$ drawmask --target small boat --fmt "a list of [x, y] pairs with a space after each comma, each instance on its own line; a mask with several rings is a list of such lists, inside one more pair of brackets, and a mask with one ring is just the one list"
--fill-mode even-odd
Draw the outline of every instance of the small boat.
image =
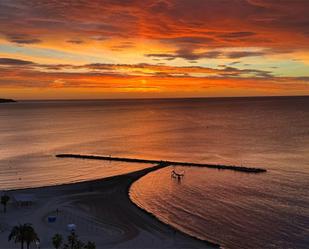
[[184, 178], [184, 172], [180, 173], [178, 173], [174, 170], [172, 170], [171, 175], [172, 178], [176, 178], [181, 179], [183, 176]]

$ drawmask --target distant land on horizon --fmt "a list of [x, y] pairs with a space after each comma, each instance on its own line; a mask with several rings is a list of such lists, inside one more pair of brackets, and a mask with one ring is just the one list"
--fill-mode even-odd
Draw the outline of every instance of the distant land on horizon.
[[[62, 101], [120, 101], [133, 100], [131, 101], [138, 100], [144, 101], [149, 100], [176, 100], [174, 101], [181, 100], [198, 100], [207, 99], [211, 100], [218, 99], [256, 99], [283, 98], [308, 98], [309, 96], [309, 95], [275, 95], [273, 96], [230, 96], [200, 97], [177, 97], [147, 98], [82, 98], [52, 99], [23, 99], [19, 100], [18, 102], [32, 102], [32, 101], [37, 102], [42, 102], [49, 101], [47, 102]], [[15, 102], [17, 102], [17, 101], [13, 100]]]
[[15, 100], [11, 99], [4, 99], [0, 98], [0, 103], [8, 103], [17, 102]]
[[79, 99], [78, 98], [74, 99], [69, 98], [67, 99], [24, 99], [18, 101], [14, 99], [8, 98], [0, 98], [0, 104], [3, 103], [29, 102], [43, 102], [72, 101], [152, 101], [150, 100], [157, 101], [162, 101], [171, 100], [176, 101], [185, 100], [189, 100], [196, 101], [209, 99], [207, 100], [216, 100], [249, 99], [272, 99], [277, 98], [275, 99], [297, 98], [309, 98], [309, 95], [276, 95], [274, 96], [230, 96], [202, 97], [187, 97], [167, 98], [169, 97], [163, 98], [107, 98]]

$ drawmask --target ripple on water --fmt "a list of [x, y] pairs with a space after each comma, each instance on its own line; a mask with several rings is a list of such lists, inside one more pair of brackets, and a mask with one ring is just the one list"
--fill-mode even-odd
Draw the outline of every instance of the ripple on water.
[[[152, 213], [161, 220], [183, 231], [199, 238], [216, 242], [227, 248], [279, 248], [306, 248], [309, 242], [309, 238], [305, 235], [309, 224], [309, 198], [304, 198], [303, 191], [298, 191], [299, 195], [295, 196], [293, 192], [281, 192], [278, 197], [277, 182], [272, 180], [275, 176], [276, 172], [258, 175], [208, 169], [176, 167], [180, 171], [185, 170], [185, 178], [180, 182], [170, 177], [171, 166], [148, 174], [134, 183], [131, 188], [130, 195], [133, 201], [143, 208]], [[281, 182], [281, 187], [290, 184]]]

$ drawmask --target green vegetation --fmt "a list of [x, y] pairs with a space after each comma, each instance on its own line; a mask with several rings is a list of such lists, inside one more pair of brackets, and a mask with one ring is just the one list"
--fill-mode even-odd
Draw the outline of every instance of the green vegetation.
[[88, 241], [88, 242], [85, 246], [84, 248], [87, 249], [96, 249], [96, 246], [94, 242]]
[[10, 198], [8, 195], [5, 194], [1, 196], [1, 204], [2, 204], [4, 209], [4, 213], [6, 213], [7, 207], [7, 203], [9, 202]]
[[63, 245], [63, 246], [62, 249], [96, 249], [96, 246], [94, 242], [89, 241], [86, 243], [78, 239], [78, 235], [74, 232], [72, 232], [67, 238], [67, 242], [65, 243], [63, 244], [63, 243], [63, 239], [62, 235], [58, 234], [55, 234], [52, 239], [53, 245], [55, 249], [60, 249], [62, 245], [62, 243]]
[[27, 223], [24, 223], [26, 224], [15, 226], [13, 227], [10, 234], [8, 238], [9, 241], [14, 240], [15, 243], [20, 243], [21, 245], [21, 249], [25, 248], [24, 247], [25, 242], [26, 243], [27, 249], [29, 249], [31, 243], [36, 242], [40, 241], [39, 240], [38, 236], [31, 224]]
[[63, 242], [63, 238], [62, 235], [58, 234], [55, 234], [52, 239], [52, 242], [55, 249], [59, 249], [61, 246]]

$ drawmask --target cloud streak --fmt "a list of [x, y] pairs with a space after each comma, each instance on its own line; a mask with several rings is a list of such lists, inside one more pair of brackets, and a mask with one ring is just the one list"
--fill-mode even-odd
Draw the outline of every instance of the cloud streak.
[[0, 65], [11, 66], [23, 66], [34, 65], [34, 63], [30, 61], [22, 60], [18, 59], [6, 58], [0, 58]]
[[40, 64], [29, 61], [7, 58], [0, 58], [0, 65], [8, 70], [13, 68], [18, 74], [18, 70], [27, 70], [31, 71], [51, 73], [60, 75], [64, 73], [82, 74], [86, 76], [98, 75], [133, 76], [149, 76], [154, 77], [159, 76], [178, 77], [189, 76], [193, 78], [204, 77], [246, 77], [250, 76], [270, 78], [272, 75], [270, 71], [259, 70], [255, 69], [239, 69], [235, 67], [227, 66], [222, 66], [215, 68], [196, 66], [175, 66], [152, 64], [143, 63], [137, 64], [114, 64], [96, 63], [80, 65], [64, 64]]
[[[217, 50], [213, 50], [205, 52], [195, 52], [191, 50], [187, 50], [183, 49], [179, 50], [174, 53], [161, 53], [145, 54], [146, 57], [152, 57], [161, 59], [172, 60], [179, 58], [186, 59], [184, 60], [189, 60], [210, 59], [215, 59], [222, 58], [237, 59], [247, 57], [258, 57], [267, 55], [271, 55], [277, 53], [274, 51], [239, 51], [225, 52]], [[281, 53], [285, 53], [282, 51], [278, 52]]]
[[7, 34], [7, 38], [10, 42], [20, 44], [33, 44], [40, 43], [41, 41], [40, 39], [32, 37], [31, 35], [27, 34]]

